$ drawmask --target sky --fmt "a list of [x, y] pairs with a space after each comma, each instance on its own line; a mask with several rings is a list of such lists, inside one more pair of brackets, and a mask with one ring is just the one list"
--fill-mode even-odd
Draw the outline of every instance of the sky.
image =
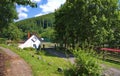
[[34, 17], [40, 16], [46, 14], [51, 13], [55, 11], [55, 9], [57, 9], [63, 4], [67, 1], [65, 0], [30, 0], [33, 2], [37, 3], [37, 8], [33, 8], [29, 6], [16, 5], [16, 9], [18, 14], [18, 18], [20, 18], [16, 21], [18, 21], [29, 18]]

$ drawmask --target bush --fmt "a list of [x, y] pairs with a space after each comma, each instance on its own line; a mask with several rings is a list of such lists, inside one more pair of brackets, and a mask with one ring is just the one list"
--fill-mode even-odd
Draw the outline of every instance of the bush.
[[4, 38], [0, 38], [0, 44], [4, 44], [3, 43], [5, 44], [6, 43], [6, 39]]
[[67, 76], [100, 76], [101, 72], [101, 67], [99, 63], [99, 60], [94, 56], [96, 55], [95, 52], [92, 52], [92, 54], [89, 50], [89, 52], [86, 52], [83, 50], [76, 51], [75, 49], [74, 54], [76, 58], [76, 62], [69, 71], [69, 75]]
[[24, 50], [31, 51], [35, 50], [35, 48], [29, 47], [25, 48], [24, 49]]

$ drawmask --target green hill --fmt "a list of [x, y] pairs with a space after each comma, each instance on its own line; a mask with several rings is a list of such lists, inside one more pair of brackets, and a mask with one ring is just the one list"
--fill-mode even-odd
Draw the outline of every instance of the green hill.
[[35, 33], [39, 35], [46, 31], [46, 29], [51, 28], [52, 29], [54, 21], [54, 13], [50, 13], [50, 14], [43, 15], [38, 17], [35, 17], [23, 20], [19, 21], [15, 23], [18, 28], [24, 33], [24, 37], [23, 35], [24, 38], [26, 36], [28, 32], [33, 33]]

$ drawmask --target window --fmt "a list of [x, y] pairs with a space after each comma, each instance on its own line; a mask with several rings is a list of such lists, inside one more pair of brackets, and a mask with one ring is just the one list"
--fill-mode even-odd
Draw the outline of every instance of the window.
[[35, 37], [34, 36], [31, 40], [34, 42], [36, 42], [37, 38]]

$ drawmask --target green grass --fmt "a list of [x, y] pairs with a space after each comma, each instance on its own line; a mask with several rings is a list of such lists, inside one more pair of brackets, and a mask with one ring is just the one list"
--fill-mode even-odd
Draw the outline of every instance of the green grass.
[[[18, 48], [14, 46], [10, 46], [2, 45], [3, 46], [10, 49], [22, 57], [31, 67], [33, 72], [33, 76], [64, 76], [64, 72], [61, 73], [57, 71], [58, 66], [59, 67], [63, 68], [63, 70], [69, 69], [68, 68], [70, 65], [70, 63], [63, 59], [49, 54], [45, 52], [43, 52], [39, 54], [35, 54], [35, 50], [27, 50], [29, 49], [24, 50], [18, 49]], [[38, 56], [42, 57], [41, 58], [39, 61]], [[31, 56], [34, 55], [34, 57]]]
[[101, 60], [101, 64], [104, 64], [108, 67], [112, 67], [120, 70], [120, 62], [108, 59], [104, 60]]
[[102, 56], [101, 57], [101, 64], [105, 64], [107, 67], [111, 67], [116, 68], [120, 70], [120, 56], [118, 54], [112, 53], [106, 53], [105, 58], [103, 61]]
[[[15, 52], [23, 58], [31, 67], [33, 72], [33, 76], [64, 76], [64, 72], [60, 73], [57, 71], [58, 66], [59, 67], [63, 68], [64, 71], [65, 69], [65, 71], [69, 69], [71, 67], [70, 63], [63, 59], [52, 55], [47, 53], [44, 51], [43, 51], [38, 54], [37, 55], [34, 49], [23, 49], [25, 50], [19, 49], [17, 48], [17, 44], [16, 46], [15, 44], [10, 46], [4, 45], [0, 45], [2, 46], [10, 49]], [[110, 60], [101, 60], [101, 64], [103, 64], [107, 67], [111, 67], [115, 68], [120, 69], [120, 62], [118, 62]], [[40, 55], [41, 59], [39, 60], [38, 58]], [[34, 55], [34, 57], [31, 56]]]

